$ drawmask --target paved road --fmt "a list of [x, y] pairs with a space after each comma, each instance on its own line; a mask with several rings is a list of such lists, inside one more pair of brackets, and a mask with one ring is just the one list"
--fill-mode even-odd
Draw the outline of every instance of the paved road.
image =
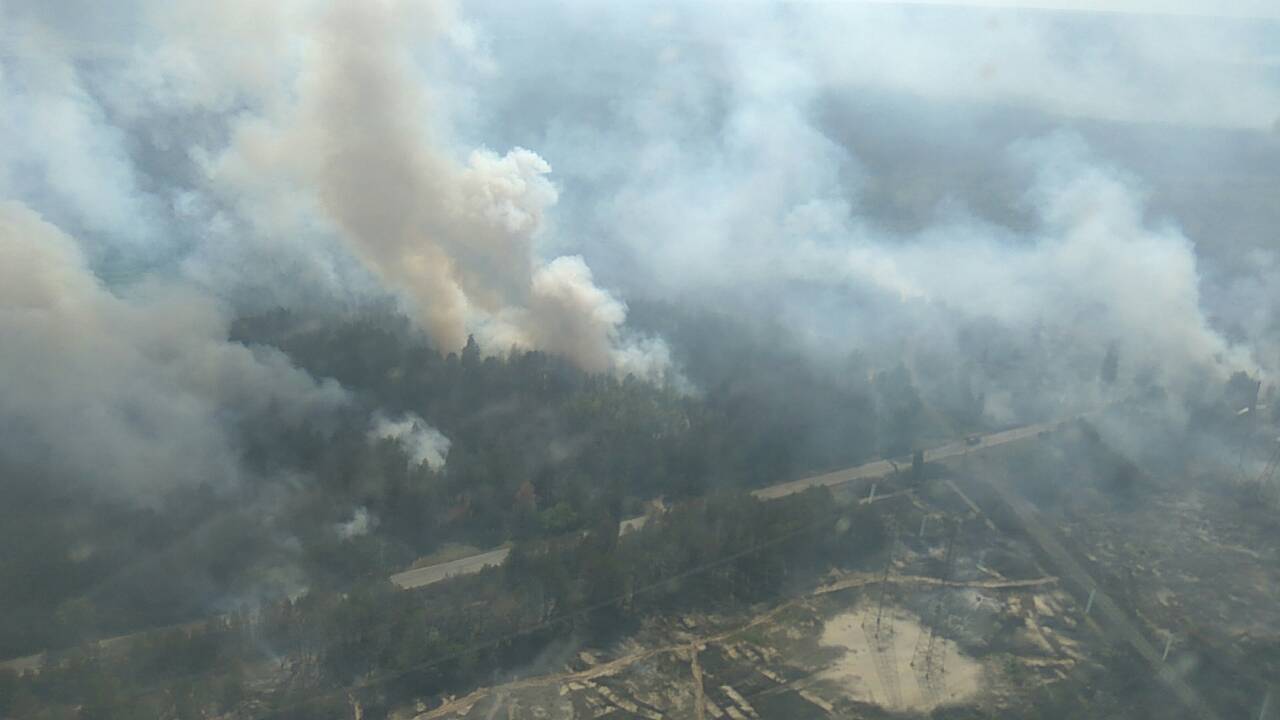
[[510, 548], [505, 547], [435, 565], [412, 569], [395, 574], [390, 577], [391, 582], [404, 589], [421, 587], [432, 584], [454, 576], [478, 573], [485, 568], [502, 564], [510, 552]]
[[[461, 575], [471, 575], [487, 568], [494, 568], [506, 560], [511, 548], [500, 547], [490, 551], [422, 568], [405, 570], [390, 577], [393, 583], [404, 589], [419, 588]], [[878, 460], [873, 462], [759, 489], [750, 494], [763, 500], [773, 500], [816, 487], [833, 487], [863, 479], [881, 478], [896, 471], [892, 461]], [[924, 452], [924, 461], [935, 462], [963, 455], [968, 452], [1018, 441], [1057, 427], [1071, 420], [1060, 420], [1053, 423], [1045, 423], [978, 436], [977, 442], [956, 441]], [[44, 659], [44, 652], [39, 654], [0, 662], [0, 669], [36, 670]], [[643, 528], [649, 515], [623, 520], [618, 527], [618, 533], [627, 534]], [[123, 635], [103, 642], [110, 643], [135, 636]]]
[[[816, 487], [832, 487], [858, 480], [882, 477], [895, 471], [895, 461], [882, 460], [755, 490], [752, 495], [761, 499], [775, 499]], [[977, 437], [973, 443], [962, 440], [925, 451], [925, 462], [935, 462], [962, 455], [967, 452], [988, 448], [1031, 437], [1055, 427], [1063, 421], [1021, 427]]]
[[[412, 569], [395, 574], [390, 577], [391, 582], [404, 589], [423, 587], [456, 576], [477, 573], [486, 568], [501, 565], [509, 554], [510, 548], [503, 547], [444, 563], [425, 567]], [[639, 529], [646, 523], [648, 516], [642, 516], [624, 520], [620, 525], [619, 532], [621, 536]]]
[[[404, 589], [424, 587], [452, 577], [477, 573], [486, 568], [502, 565], [511, 550], [505, 547], [431, 566], [407, 570], [390, 576], [391, 582]], [[857, 466], [771, 486], [753, 491], [754, 496], [761, 499], [775, 499], [816, 487], [832, 487], [858, 480], [880, 478], [895, 471], [894, 462], [882, 460]], [[1059, 421], [1022, 427], [981, 436], [972, 443], [962, 440], [925, 451], [925, 461], [934, 462], [962, 455], [968, 452], [1001, 445], [1037, 435], [1043, 431], [1052, 429], [1068, 421]], [[19, 671], [38, 668], [44, 657], [43, 653], [0, 662], [0, 667]], [[641, 516], [624, 520], [620, 525], [620, 535], [642, 529], [649, 516]]]
[[[399, 587], [406, 589], [423, 587], [456, 576], [477, 573], [486, 568], [500, 565], [509, 553], [509, 548], [501, 548], [436, 565], [404, 571], [391, 576], [390, 580]], [[894, 461], [881, 460], [853, 467], [775, 485], [755, 490], [752, 494], [759, 499], [770, 500], [801, 492], [814, 487], [833, 487], [854, 481], [883, 477], [896, 471]], [[1068, 421], [1058, 421], [1021, 427], [976, 437], [974, 443], [962, 440], [925, 451], [925, 461], [934, 462], [959, 456], [969, 452], [997, 446], [1035, 436]], [[620, 534], [624, 535], [639, 529], [647, 522], [647, 515], [624, 520], [620, 525]]]

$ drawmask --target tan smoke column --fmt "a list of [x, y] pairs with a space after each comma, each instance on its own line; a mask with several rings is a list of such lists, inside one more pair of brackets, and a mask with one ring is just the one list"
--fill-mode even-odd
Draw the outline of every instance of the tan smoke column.
[[128, 497], [142, 503], [157, 501], [170, 487], [206, 483], [217, 489], [235, 484], [245, 472], [234, 428], [238, 419], [271, 416], [275, 422], [294, 423], [323, 418], [345, 402], [346, 394], [332, 381], [318, 383], [278, 352], [227, 341], [229, 321], [214, 301], [187, 287], [160, 282], [142, 284], [119, 296], [105, 287], [89, 269], [75, 240], [20, 203], [0, 200], [0, 354], [0, 455], [16, 466], [33, 466], [57, 479], [90, 485], [107, 495]]
[[535, 153], [518, 147], [503, 155], [482, 149], [471, 152], [465, 162], [455, 158], [432, 126], [433, 110], [430, 90], [417, 79], [410, 44], [436, 41], [452, 22], [448, 7], [341, 1], [311, 30], [306, 63], [296, 84], [295, 102], [274, 117], [247, 119], [221, 167], [260, 176], [281, 176], [294, 192], [309, 193], [363, 263], [410, 301], [412, 314], [442, 349], [457, 350], [473, 332], [487, 350], [502, 351], [513, 346], [560, 352], [585, 369], [662, 375], [668, 364], [666, 348], [660, 342], [628, 343], [619, 335], [627, 314], [624, 304], [596, 284], [581, 257], [563, 257], [544, 264], [534, 249], [546, 210], [557, 201], [557, 192], [547, 177], [551, 166]]

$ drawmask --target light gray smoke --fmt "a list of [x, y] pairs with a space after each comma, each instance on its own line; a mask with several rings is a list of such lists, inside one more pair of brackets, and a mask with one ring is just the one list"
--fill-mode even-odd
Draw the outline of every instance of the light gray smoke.
[[358, 507], [354, 510], [350, 520], [335, 525], [335, 531], [341, 539], [345, 540], [366, 535], [377, 525], [377, 519], [364, 507]]
[[217, 487], [238, 481], [244, 473], [233, 429], [239, 420], [272, 415], [278, 422], [293, 423], [322, 416], [344, 401], [344, 392], [332, 381], [317, 383], [278, 352], [227, 342], [228, 321], [214, 302], [192, 289], [161, 282], [143, 283], [120, 295], [105, 288], [87, 268], [75, 241], [26, 207], [13, 201], [0, 204], [0, 379], [4, 401], [0, 405], [0, 456], [18, 467], [37, 468], [60, 480], [111, 495], [153, 500], [173, 485], [203, 483]]
[[[905, 357], [922, 384], [958, 377], [985, 395], [989, 418], [1007, 421], [1024, 412], [1028, 398], [1097, 401], [1096, 368], [1111, 346], [1119, 348], [1121, 389], [1138, 378], [1184, 388], [1238, 369], [1275, 373], [1278, 307], [1274, 237], [1253, 228], [1274, 226], [1275, 134], [1280, 98], [1274, 73], [1277, 24], [1167, 15], [857, 4], [557, 4], [301, 1], [280, 3], [137, 2], [103, 15], [54, 3], [3, 6], [7, 54], [0, 64], [0, 124], [0, 194], [19, 199], [77, 238], [94, 269], [162, 268], [224, 297], [310, 305], [319, 297], [342, 305], [391, 289], [443, 349], [459, 348], [471, 332], [490, 353], [521, 346], [565, 353], [586, 369], [670, 375], [666, 345], [628, 333], [623, 294], [701, 303], [787, 326], [806, 350], [833, 358], [859, 349], [881, 368]], [[1237, 205], [1202, 205], [1195, 216], [1185, 200], [1228, 194]], [[1243, 258], [1225, 270], [1215, 257]]]
[[[532, 9], [521, 3], [467, 6], [490, 35], [494, 63], [509, 72], [499, 77], [472, 76], [496, 110], [476, 113], [487, 132], [538, 147], [564, 178], [559, 226], [573, 226], [600, 277], [633, 293], [700, 302], [747, 317], [779, 318], [811, 352], [835, 358], [856, 350], [883, 367], [906, 359], [923, 385], [957, 377], [985, 394], [988, 419], [1001, 422], [1098, 403], [1107, 395], [1128, 393], [1138, 379], [1182, 394], [1241, 370], [1272, 377], [1279, 296], [1256, 269], [1274, 266], [1274, 241], [1259, 232], [1249, 273], [1204, 278], [1206, 261], [1235, 252], [1239, 238], [1205, 229], [1230, 227], [1221, 183], [1254, 145], [1275, 155], [1270, 128], [1280, 112], [1280, 87], [1274, 80], [1276, 25], [1149, 14], [1087, 14], [873, 4], [675, 4], [607, 9], [588, 1], [548, 11], [549, 34], [529, 39], [518, 31]], [[1183, 187], [1215, 189], [1219, 204], [1195, 216], [1169, 196]], [[1113, 344], [1122, 358], [1122, 383], [1110, 388], [1097, 384], [1098, 367]], [[1280, 189], [1275, 169], [1258, 168], [1243, 187], [1262, 198]], [[556, 51], [570, 39], [579, 60], [571, 63]], [[1129, 137], [1143, 138], [1151, 148], [1123, 146]], [[1129, 165], [1158, 171], [1150, 181]], [[525, 87], [547, 88], [534, 98]]]
[[399, 444], [407, 455], [410, 468], [425, 465], [432, 470], [439, 470], [444, 467], [451, 442], [440, 431], [426, 423], [422, 418], [413, 413], [407, 413], [394, 419], [379, 415], [374, 416], [369, 434], [370, 440], [392, 440]]
[[546, 161], [529, 150], [458, 149], [442, 105], [458, 98], [433, 59], [437, 45], [479, 58], [467, 45], [469, 31], [447, 2], [296, 2], [262, 8], [250, 3], [143, 2], [128, 6], [112, 24], [51, 8], [3, 8], [10, 65], [0, 76], [0, 94], [16, 112], [0, 120], [5, 136], [20, 139], [1, 149], [0, 194], [23, 198], [60, 226], [93, 238], [91, 262], [134, 273], [168, 262], [190, 279], [236, 301], [313, 303], [316, 289], [352, 300], [381, 291], [351, 266], [361, 264], [389, 289], [407, 298], [407, 309], [444, 351], [458, 350], [473, 333], [491, 353], [518, 347], [563, 353], [587, 370], [643, 373], [658, 380], [669, 371], [666, 348], [659, 340], [631, 337], [624, 329], [626, 305], [595, 283], [582, 258], [545, 262], [538, 247], [557, 196]]

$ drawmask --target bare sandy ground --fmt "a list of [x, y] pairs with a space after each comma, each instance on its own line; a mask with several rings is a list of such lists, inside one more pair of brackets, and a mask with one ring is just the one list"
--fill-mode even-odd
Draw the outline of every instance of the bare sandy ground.
[[824, 679], [845, 684], [851, 697], [893, 710], [926, 712], [938, 706], [964, 701], [976, 695], [981, 688], [983, 669], [981, 663], [961, 653], [954, 643], [939, 636], [934, 638], [934, 650], [941, 672], [934, 675], [942, 679], [931, 684], [924, 682], [924, 667], [913, 667], [913, 660], [922, 665], [922, 658], [916, 654], [917, 643], [928, 643], [927, 631], [914, 615], [900, 608], [886, 608], [880, 620], [879, 641], [876, 636], [876, 607], [865, 606], [830, 618], [822, 630], [821, 645], [844, 648], [847, 653], [822, 674]]

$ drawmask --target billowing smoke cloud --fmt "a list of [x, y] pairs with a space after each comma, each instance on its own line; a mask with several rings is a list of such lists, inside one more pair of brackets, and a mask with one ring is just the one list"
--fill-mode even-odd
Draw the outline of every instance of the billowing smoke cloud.
[[[965, 383], [984, 395], [993, 419], [1048, 412], [1061, 401], [1095, 402], [1097, 368], [1110, 346], [1119, 349], [1122, 391], [1137, 379], [1187, 387], [1238, 368], [1275, 371], [1277, 310], [1274, 238], [1260, 230], [1243, 239], [1219, 237], [1223, 228], [1273, 227], [1277, 120], [1276, 24], [1173, 16], [857, 4], [470, 4], [289, 2], [271, 5], [141, 2], [120, 9], [129, 23], [48, 8], [4, 9], [15, 51], [3, 61], [0, 129], [15, 140], [0, 150], [0, 188], [79, 238], [94, 269], [163, 265], [221, 297], [312, 305], [316, 296], [344, 304], [390, 288], [442, 348], [457, 348], [473, 333], [489, 352], [516, 346], [561, 351], [586, 368], [661, 377], [670, 365], [665, 344], [628, 333], [623, 294], [701, 303], [785, 325], [816, 356], [837, 357], [858, 349], [882, 367], [906, 357], [920, 383]], [[1217, 170], [1241, 168], [1243, 192], [1202, 192], [1204, 162], [1216, 158]], [[1222, 207], [1181, 201], [1230, 194], [1256, 221], [1228, 223]], [[1227, 270], [1215, 258], [1252, 258]]]
[[409, 466], [413, 468], [424, 465], [433, 470], [439, 470], [444, 467], [451, 442], [440, 431], [426, 423], [422, 418], [412, 413], [407, 413], [395, 419], [378, 415], [374, 417], [369, 436], [371, 440], [392, 440], [401, 445], [407, 455]]
[[[575, 53], [593, 62], [538, 62], [568, 40], [508, 43], [530, 8], [517, 5], [470, 7], [492, 29], [494, 62], [511, 75], [475, 81], [493, 94], [494, 114], [476, 113], [489, 134], [537, 147], [556, 165], [564, 186], [559, 226], [572, 226], [601, 278], [638, 294], [700, 302], [744, 316], [780, 319], [813, 354], [835, 358], [856, 350], [883, 367], [905, 359], [926, 391], [959, 384], [985, 396], [987, 418], [1001, 423], [1091, 406], [1148, 382], [1187, 392], [1239, 369], [1273, 374], [1274, 313], [1280, 297], [1253, 273], [1201, 282], [1205, 263], [1238, 238], [1179, 230], [1180, 219], [1204, 221], [1169, 199], [1169, 184], [1200, 173], [1207, 188], [1255, 144], [1275, 156], [1270, 129], [1280, 110], [1280, 87], [1274, 76], [1276, 25], [1172, 17], [849, 4], [715, 6], [685, 4], [620, 11], [583, 2], [547, 21], [574, 38]], [[1121, 383], [1098, 383], [1099, 367], [1111, 346], [1121, 359]], [[1260, 193], [1280, 189], [1276, 172], [1259, 169]], [[1153, 181], [1126, 168], [1157, 170]], [[1221, 300], [1247, 294], [1242, 308]], [[1227, 226], [1216, 217], [1197, 228]], [[524, 87], [548, 88], [534, 99]]]
[[[660, 378], [668, 360], [660, 343], [640, 343], [624, 338], [625, 304], [595, 285], [583, 259], [567, 257], [542, 264], [534, 247], [558, 193], [547, 177], [551, 168], [538, 154], [518, 148], [502, 155], [483, 149], [471, 152], [465, 163], [454, 158], [441, 140], [426, 82], [415, 72], [410, 45], [440, 35], [451, 22], [446, 12], [431, 12], [412, 23], [390, 5], [343, 2], [317, 23], [307, 40], [316, 46], [291, 88], [292, 103], [236, 123], [230, 149], [210, 165], [216, 181], [236, 197], [245, 193], [248, 175], [257, 191], [266, 180], [282, 203], [312, 205], [333, 223], [357, 255], [390, 286], [410, 298], [410, 312], [443, 349], [457, 350], [473, 332], [487, 349], [502, 351], [514, 346], [564, 353], [588, 371], [642, 371]], [[419, 33], [405, 34], [406, 25]]]
[[207, 483], [216, 488], [238, 482], [244, 474], [235, 429], [240, 421], [264, 417], [289, 424], [323, 416], [345, 400], [343, 391], [332, 382], [318, 383], [277, 352], [227, 342], [228, 320], [214, 302], [189, 288], [151, 281], [118, 293], [105, 288], [89, 270], [74, 240], [21, 204], [3, 201], [0, 205], [0, 378], [4, 400], [0, 405], [0, 457], [14, 469], [36, 469], [61, 481], [110, 496], [156, 501], [171, 486]]
[[1076, 138], [1053, 137], [1019, 145], [1013, 153], [1017, 161], [1034, 167], [1035, 182], [1022, 199], [1037, 222], [1032, 232], [1018, 233], [963, 219], [898, 242], [834, 217], [808, 219], [807, 237], [819, 237], [837, 227], [850, 242], [844, 246], [820, 242], [792, 266], [798, 275], [814, 279], [836, 268], [850, 283], [970, 318], [988, 318], [1025, 333], [1040, 327], [1051, 332], [1063, 332], [1061, 351], [1099, 359], [1110, 342], [1131, 362], [1158, 372], [1158, 380], [1186, 386], [1197, 368], [1215, 368], [1221, 381], [1233, 370], [1260, 371], [1247, 347], [1233, 346], [1210, 325], [1201, 304], [1197, 263], [1192, 244], [1174, 227], [1147, 224], [1141, 196], [1119, 173], [1095, 163]]
[[131, 276], [165, 266], [239, 305], [349, 303], [390, 290], [407, 299], [407, 309], [443, 350], [458, 350], [473, 333], [487, 350], [500, 353], [514, 346], [563, 353], [589, 371], [643, 372], [657, 380], [669, 370], [665, 346], [658, 340], [632, 337], [624, 330], [626, 304], [593, 282], [589, 271], [565, 272], [575, 261], [547, 264], [537, 247], [558, 192], [548, 179], [551, 167], [534, 152], [517, 148], [502, 155], [483, 148], [459, 152], [449, 133], [450, 116], [439, 106], [460, 96], [448, 83], [440, 48], [477, 66], [485, 62], [448, 3], [297, 2], [264, 9], [247, 4], [143, 3], [127, 6], [110, 26], [131, 28], [117, 35], [104, 34], [104, 24], [52, 9], [3, 8], [14, 50], [0, 76], [0, 96], [16, 111], [0, 122], [6, 137], [0, 194], [23, 199], [65, 230], [92, 238], [90, 261], [111, 276]]
[[667, 378], [670, 361], [669, 352], [664, 342], [656, 338], [639, 338], [621, 342], [618, 334], [626, 315], [625, 305], [594, 284], [592, 274], [581, 256], [561, 256], [537, 269], [533, 275], [529, 308], [510, 311], [503, 338], [518, 346], [559, 348], [588, 368], [605, 368], [610, 367], [645, 378]]

